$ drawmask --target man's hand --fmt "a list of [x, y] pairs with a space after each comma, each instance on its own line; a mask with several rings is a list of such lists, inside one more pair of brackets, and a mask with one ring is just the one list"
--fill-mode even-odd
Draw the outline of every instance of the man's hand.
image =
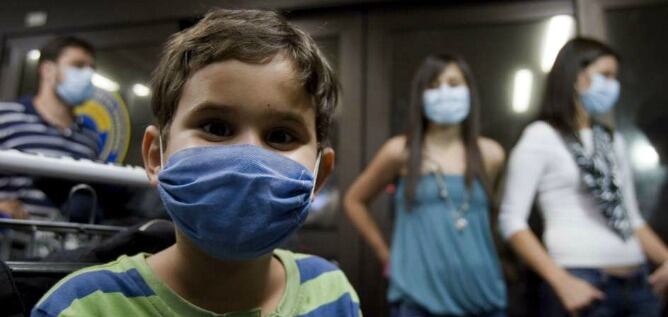
[[22, 203], [18, 200], [0, 200], [0, 212], [14, 219], [27, 219], [29, 215], [24, 208]]

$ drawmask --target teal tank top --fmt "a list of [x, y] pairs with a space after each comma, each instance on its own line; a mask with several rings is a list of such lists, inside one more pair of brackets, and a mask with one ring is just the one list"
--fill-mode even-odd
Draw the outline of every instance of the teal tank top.
[[506, 308], [506, 290], [497, 254], [492, 239], [489, 218], [489, 207], [486, 193], [481, 184], [476, 180], [469, 193], [469, 210], [463, 213], [468, 225], [460, 231], [456, 226], [456, 213], [451, 206], [461, 207], [467, 189], [463, 175], [443, 175], [452, 204], [448, 204], [439, 194], [439, 189], [435, 174], [423, 175], [416, 187], [415, 200], [411, 212], [406, 211], [404, 201], [404, 178], [400, 179], [395, 196], [395, 226], [392, 240], [390, 266], [390, 281], [388, 296], [389, 302], [402, 302], [420, 306], [433, 314], [456, 315], [476, 314], [501, 310]]

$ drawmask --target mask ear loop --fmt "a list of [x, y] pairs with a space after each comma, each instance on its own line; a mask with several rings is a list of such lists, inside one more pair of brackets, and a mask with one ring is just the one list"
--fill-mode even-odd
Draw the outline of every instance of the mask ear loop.
[[159, 135], [159, 143], [160, 161], [160, 170], [162, 171], [164, 169], [163, 162], [163, 145], [161, 136], [161, 132]]
[[315, 193], [317, 178], [317, 177], [319, 170], [321, 160], [321, 156], [322, 152], [320, 151], [318, 151], [314, 173], [313, 172], [314, 185], [311, 191], [309, 200], [313, 199], [313, 197]]

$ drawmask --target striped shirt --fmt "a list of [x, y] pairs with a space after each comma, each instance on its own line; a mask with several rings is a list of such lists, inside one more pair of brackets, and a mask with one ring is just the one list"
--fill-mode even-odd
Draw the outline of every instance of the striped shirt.
[[[39, 153], [50, 156], [67, 157], [78, 159], [97, 159], [99, 152], [99, 137], [95, 131], [83, 125], [81, 121], [75, 122], [70, 128], [62, 130], [46, 122], [35, 109], [31, 98], [23, 98], [17, 102], [0, 102], [0, 149], [14, 149], [33, 154]], [[41, 190], [34, 187], [32, 177], [25, 175], [0, 173], [0, 200], [20, 200], [31, 216], [52, 217], [59, 211]]]
[[[196, 306], [188, 302], [166, 286], [151, 270], [146, 261], [147, 254], [139, 254], [131, 257], [122, 256], [114, 262], [81, 270], [70, 275], [59, 282], [40, 300], [32, 311], [31, 317], [100, 316], [132, 316], [136, 317], [153, 316], [208, 316], [261, 317], [260, 309], [219, 315]], [[276, 310], [268, 316], [275, 317], [299, 316], [304, 317], [334, 317], [361, 316], [357, 295], [345, 276], [336, 266], [319, 257], [294, 253], [283, 250], [275, 250], [274, 254], [282, 263], [286, 271], [286, 286], [281, 300]]]

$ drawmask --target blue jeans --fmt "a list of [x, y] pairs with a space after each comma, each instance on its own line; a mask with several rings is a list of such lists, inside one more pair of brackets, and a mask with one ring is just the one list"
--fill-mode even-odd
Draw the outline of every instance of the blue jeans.
[[[390, 317], [457, 317], [453, 315], [436, 315], [431, 313], [420, 307], [411, 304], [403, 303], [396, 303], [391, 305]], [[506, 317], [506, 314], [503, 310], [494, 312], [478, 314], [463, 315], [460, 317]]]
[[[628, 277], [617, 277], [597, 269], [568, 269], [568, 272], [576, 277], [586, 281], [605, 293], [605, 299], [594, 303], [584, 310], [578, 313], [578, 317], [660, 317], [661, 304], [657, 296], [653, 293], [648, 281], [649, 270], [648, 266], [644, 266]], [[541, 317], [563, 317], [570, 316], [563, 306], [555, 293], [546, 283], [541, 290], [540, 298], [541, 304]]]

